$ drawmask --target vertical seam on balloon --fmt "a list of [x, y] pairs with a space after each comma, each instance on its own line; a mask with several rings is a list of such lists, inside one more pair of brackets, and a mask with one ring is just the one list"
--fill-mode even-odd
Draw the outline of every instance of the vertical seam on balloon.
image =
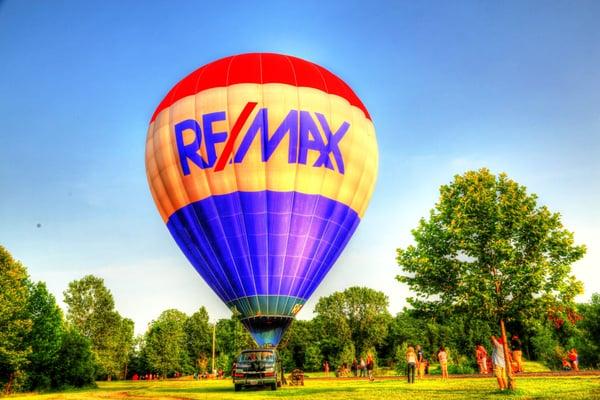
[[[299, 148], [300, 118], [299, 120], [300, 112], [300, 100], [297, 76], [293, 64], [287, 55], [283, 55], [284, 59], [289, 63], [294, 78], [294, 82], [296, 94], [296, 102], [298, 115], [297, 122], [298, 126], [296, 127], [298, 132], [297, 141], [297, 148]], [[297, 187], [298, 166], [298, 162], [295, 163], [294, 185], [291, 213], [290, 222], [289, 226], [284, 259], [284, 268], [285, 266], [285, 259], [287, 258], [288, 252], [289, 238], [292, 227], [292, 220], [294, 216]], [[286, 304], [290, 301], [292, 289], [301, 260], [301, 254], [299, 254], [297, 258], [297, 264], [288, 289]], [[283, 277], [284, 270], [283, 269], [279, 287], [278, 294], [281, 295], [281, 284]], [[290, 139], [291, 141], [291, 134]]]
[[[197, 113], [197, 102], [198, 86], [202, 76], [209, 66], [204, 66], [201, 70], [197, 79], [194, 86], [194, 120]], [[195, 206], [192, 206], [193, 214], [195, 218], [196, 226], [200, 227], [202, 234], [202, 236], [207, 237], [206, 231], [204, 229], [199, 217]], [[211, 268], [206, 268], [206, 269], [218, 284], [223, 292], [223, 297], [229, 298], [227, 291], [220, 281], [214, 273]], [[208, 245], [214, 257], [214, 261], [212, 264], [220, 264], [219, 258], [216, 253], [210, 241], [208, 241]], [[208, 187], [210, 187], [206, 171], [202, 168], [202, 175]], [[230, 288], [233, 293], [234, 289], [230, 282], [228, 282]], [[187, 195], [190, 196], [187, 192], [187, 188], [188, 187], [184, 186]], [[212, 263], [204, 262], [208, 266]], [[189, 205], [189, 197], [187, 202]], [[222, 298], [223, 302], [226, 300]]]
[[[169, 111], [169, 119], [168, 117], [169, 122], [168, 127], [169, 125], [169, 134], [170, 132], [170, 122], [172, 119], [173, 107], [170, 107], [168, 113]], [[183, 192], [185, 195], [187, 200], [186, 203], [190, 202], [189, 201], [189, 200], [186, 187], [185, 187], [182, 182]], [[166, 146], [168, 147], [167, 151], [170, 151], [172, 154], [174, 158], [175, 156], [173, 146]], [[223, 291], [224, 296], [227, 292], [222, 286], [218, 280], [214, 281], [220, 286]], [[169, 218], [169, 219], [178, 211], [184, 209], [185, 206], [177, 210], [173, 209], [173, 212]], [[188, 233], [186, 228], [182, 226], [183, 231], [187, 234], [188, 234], [190, 238], [194, 237]], [[184, 211], [182, 218], [183, 220], [187, 219], [187, 218]], [[194, 229], [193, 225], [189, 225], [193, 231]], [[205, 257], [200, 254], [202, 259], [205, 260]], [[214, 251], [211, 247], [211, 249], [214, 254]], [[179, 176], [180, 181], [181, 180], [181, 176]], [[169, 195], [169, 200], [171, 201], [170, 197]], [[194, 267], [196, 266], [193, 263]], [[192, 252], [189, 253], [192, 254]], [[217, 259], [217, 257], [214, 258]]]
[[[320, 272], [324, 269], [327, 269], [321, 279], [323, 279], [327, 272], [333, 267], [333, 263], [330, 263], [328, 267], [325, 263], [329, 254], [334, 246], [335, 240], [339, 234], [339, 228], [327, 252], [323, 257], [320, 263], [316, 264], [316, 272], [310, 282], [306, 279], [303, 283], [303, 285], [299, 291], [301, 293], [304, 291], [308, 292], [314, 284], [314, 280], [321, 276]], [[333, 199], [337, 203], [340, 203], [339, 196], [340, 191], [343, 185], [343, 181], [347, 179], [347, 175], [345, 175], [344, 179], [337, 187], [337, 191]], [[328, 94], [329, 108], [329, 121], [333, 121], [332, 115], [331, 94], [327, 89]], [[326, 81], [319, 67], [315, 66], [325, 85], [327, 87]], [[350, 107], [352, 117], [353, 129], [354, 127], [354, 115], [352, 106], [346, 98], [344, 101], [348, 102]], [[325, 229], [326, 231], [328, 227], [332, 222], [329, 215]], [[352, 143], [356, 140], [356, 135], [353, 134]], [[328, 143], [328, 151], [331, 146], [331, 138]], [[311, 270], [313, 267], [314, 259], [313, 262], [308, 266]], [[322, 244], [322, 240], [317, 248], [317, 253]], [[353, 149], [354, 145], [349, 147]], [[347, 205], [348, 210], [351, 208]]]
[[[219, 257], [217, 257], [217, 254], [209, 240], [208, 242], [208, 246], [213, 254], [214, 258], [214, 263], [205, 263], [209, 266], [211, 265], [220, 267], [224, 276], [227, 280], [228, 285], [230, 288], [230, 293], [235, 293], [234, 287], [229, 280], [229, 278], [225, 272], [221, 267]], [[194, 215], [196, 219], [197, 224], [200, 228], [204, 237], [209, 237], [203, 227], [201, 223], [199, 223], [200, 219], [198, 215], [194, 206], [192, 206]], [[215, 280], [223, 290], [225, 295], [226, 299], [230, 299], [231, 296], [229, 295], [227, 290], [224, 288], [219, 279], [215, 279]], [[202, 170], [202, 173], [210, 191], [210, 181], [205, 170]], [[195, 92], [194, 97], [194, 119], [196, 116], [196, 111], [197, 107], [196, 94]], [[216, 277], [211, 268], [206, 268], [210, 273], [213, 277]], [[188, 197], [187, 188], [184, 186], [186, 197]], [[213, 205], [216, 209], [212, 195], [210, 198], [213, 203]], [[189, 204], [189, 197], [186, 202]], [[207, 232], [211, 233], [211, 229]], [[221, 300], [226, 301], [225, 298]], [[197, 81], [196, 85], [199, 83]], [[205, 67], [208, 69], [208, 66]]]
[[[267, 222], [267, 233], [265, 236], [267, 241], [266, 252], [266, 271], [268, 271], [269, 259], [269, 254], [268, 245], [269, 241], [268, 234], [268, 190], [265, 190], [265, 196], [267, 203], [267, 207], [265, 211], [266, 218]], [[259, 67], [260, 83], [261, 103], [264, 108], [264, 89], [263, 85], [262, 62], [262, 56], [259, 52]], [[261, 130], [263, 137], [262, 141], [259, 143], [263, 143], [263, 147], [265, 144], [264, 137], [269, 135], [268, 128], [268, 113], [266, 116], [267, 120], [265, 125], [265, 116], [263, 113], [263, 126]], [[266, 162], [263, 169], [266, 176], [268, 176], [267, 169], [268, 164]], [[268, 288], [267, 291], [267, 312], [269, 308], [269, 299], [268, 295], [270, 291]], [[263, 311], [260, 308], [260, 303], [258, 300], [258, 292], [257, 294], [257, 300], [259, 311]], [[265, 189], [268, 189], [268, 184], [265, 179]], [[269, 287], [268, 275], [267, 277], [267, 288]], [[264, 132], [266, 126], [267, 128], [266, 132]], [[255, 287], [256, 285], [256, 281], [254, 281]]]
[[[232, 265], [238, 280], [240, 288], [242, 289], [242, 293], [246, 296], [246, 291], [240, 276], [237, 268], [237, 264], [232, 253], [231, 248], [227, 239], [225, 229], [221, 217], [220, 213], [218, 213], [218, 218], [219, 224], [223, 232], [223, 243], [225, 244], [231, 258]], [[225, 87], [226, 103], [227, 111], [227, 115], [230, 115], [229, 110], [228, 94], [229, 88], [228, 89], [229, 74], [230, 68], [232, 63], [236, 56], [232, 56], [229, 61], [226, 78]], [[217, 209], [214, 197], [216, 196], [212, 192], [212, 186], [211, 188], [211, 199]], [[219, 263], [219, 266], [227, 277], [224, 266]], [[229, 117], [227, 117], [227, 124], [229, 130]], [[215, 176], [213, 171], [213, 175], [211, 177]], [[234, 296], [236, 297], [234, 290]]]
[[[231, 289], [231, 296], [228, 296], [228, 303], [237, 297], [234, 289], [232, 284], [229, 280], [229, 277], [219, 262], [218, 265], [222, 272], [223, 272], [223, 276], [227, 279], [229, 286]], [[207, 186], [211, 195], [211, 201], [215, 209], [217, 209], [215, 202], [214, 202], [212, 190], [211, 181], [208, 177], [206, 170], [202, 170]], [[208, 68], [209, 64], [202, 69], [201, 73], [196, 82], [194, 91], [197, 92], [199, 83], [203, 74]], [[230, 58], [230, 65], [234, 56]], [[214, 250], [210, 244], [210, 246], [214, 254]], [[225, 233], [224, 230], [223, 228], [223, 233]]]
[[[193, 93], [194, 99], [194, 118], [196, 117], [197, 111], [197, 102], [198, 86], [202, 76], [209, 66], [205, 66], [201, 68], [201, 69], [194, 85], [194, 89]], [[219, 296], [224, 302], [226, 298], [229, 298], [227, 291], [220, 281], [214, 273], [211, 268], [205, 268], [210, 274], [221, 289], [223, 293], [222, 296]], [[200, 218], [198, 215], [196, 207], [192, 205], [192, 212], [195, 219], [196, 224], [201, 228], [202, 236], [207, 237], [206, 232], [202, 226], [200, 222]], [[219, 263], [219, 259], [216, 254], [215, 250], [212, 245], [208, 240], [208, 246], [212, 253], [217, 264]], [[201, 170], [202, 174], [207, 186], [209, 187], [209, 184], [205, 170]], [[215, 263], [210, 263], [206, 261], [204, 256], [204, 265], [209, 266]], [[233, 287], [228, 281], [231, 290], [233, 293]], [[188, 187], [184, 186], [185, 192], [189, 195], [187, 192], [187, 188]], [[188, 201], [189, 204], [189, 197]]]
[[[183, 179], [180, 174], [178, 177], [183, 188], [183, 192], [186, 198], [186, 203], [189, 207], [190, 203], [189, 195], [187, 191], [187, 187], [183, 183]], [[169, 109], [169, 131], [170, 129], [170, 122], [172, 119], [173, 108], [172, 105]], [[175, 160], [177, 158], [173, 146], [168, 146]], [[218, 258], [212, 246], [209, 241], [209, 246], [215, 257], [214, 259], [218, 262]], [[228, 294], [225, 289], [220, 283], [218, 279], [215, 279], [215, 282], [221, 286], [224, 295]], [[199, 222], [199, 219], [195, 210], [194, 206], [192, 204], [193, 213], [196, 218], [195, 222]], [[196, 96], [194, 93], [194, 118], [196, 113]], [[200, 226], [205, 237], [206, 235], [201, 224], [198, 223], [198, 226]], [[193, 231], [195, 229], [192, 223], [190, 226]], [[209, 267], [207, 270], [214, 276]], [[184, 213], [184, 219], [188, 219]], [[230, 284], [232, 290], [233, 292], [233, 288]]]
[[[256, 284], [254, 278], [254, 270], [252, 262], [252, 258], [250, 255], [250, 247], [247, 235], [247, 231], [245, 217], [245, 212], [240, 193], [239, 188], [237, 185], [238, 175], [238, 170], [235, 164], [234, 160], [231, 167], [233, 168], [236, 179], [235, 178], [236, 189], [236, 193], [239, 204], [241, 212], [240, 216], [241, 218], [243, 230], [243, 239], [245, 243], [246, 247], [246, 252], [247, 262], [250, 267], [250, 270], [252, 278], [252, 285], [254, 289], [254, 294], [257, 295]], [[249, 310], [251, 309], [250, 304], [248, 293], [246, 292], [244, 287], [244, 297], [239, 299], [242, 301], [245, 301], [247, 306]], [[227, 88], [229, 88], [229, 67], [228, 70], [226, 84]], [[234, 152], [232, 152], [232, 160], [236, 159], [235, 158]], [[227, 120], [229, 129], [229, 117]]]
[[155, 165], [156, 169], [156, 177], [158, 185], [162, 188], [162, 192], [164, 195], [160, 197], [159, 202], [165, 214], [166, 219], [168, 220], [168, 218], [173, 211], [168, 211], [173, 209], [174, 207], [170, 200], [169, 196], [168, 198], [166, 187], [162, 179], [161, 172], [158, 165], [157, 156], [157, 151], [156, 140], [157, 132], [156, 127], [153, 130], [152, 139], [151, 137], [152, 147], [152, 161]]
[[[350, 207], [353, 204], [357, 194], [361, 190], [355, 190], [346, 212], [343, 222], [342, 226], [344, 226], [347, 219], [355, 213], [358, 213]], [[361, 165], [361, 177], [358, 181], [357, 188], [361, 188], [365, 174], [366, 169], [365, 167], [368, 155], [365, 156]], [[355, 128], [355, 115], [356, 111], [354, 107], [350, 104], [349, 104], [351, 111], [352, 119], [352, 123]], [[335, 237], [331, 247], [327, 253], [324, 257], [324, 261], [329, 256], [331, 252], [334, 247], [333, 244], [339, 235], [339, 231]], [[330, 265], [325, 274], [330, 270], [334, 263], [341, 254], [341, 251], [336, 250], [337, 254], [335, 259]], [[355, 134], [353, 137], [353, 144], [357, 137]], [[359, 222], [361, 221], [359, 214], [357, 217]], [[350, 235], [347, 240], [350, 241]], [[355, 146], [351, 146], [351, 148], [355, 148]]]
[[145, 159], [146, 169], [146, 179], [148, 182], [148, 186], [149, 188], [161, 218], [164, 221], [167, 214], [161, 202], [161, 200], [152, 183], [152, 178], [149, 173], [150, 167], [154, 164], [157, 175], [160, 181], [160, 176], [154, 155], [154, 123], [151, 123], [146, 139], [146, 155]]
[[[151, 159], [150, 163], [154, 163], [156, 167], [156, 173], [157, 183], [162, 187], [162, 192], [166, 194], [166, 189], [164, 184], [162, 180], [161, 171], [159, 168], [157, 160], [156, 139], [155, 139], [157, 135], [156, 130], [156, 125], [154, 125], [152, 131], [150, 139], [152, 150], [151, 155], [152, 159]], [[167, 218], [168, 221], [169, 214], [169, 210], [173, 208], [173, 207], [167, 194], [167, 196], [156, 197]], [[166, 201], [168, 204], [164, 204]], [[164, 219], [162, 215], [160, 216]]]
[[[266, 243], [265, 268], [264, 272], [266, 274], [265, 278], [266, 285], [265, 287], [266, 291], [267, 311], [269, 308], [269, 298], [268, 294], [270, 293], [269, 270], [270, 266], [269, 235], [270, 228], [269, 223], [269, 178], [268, 163], [265, 162], [263, 170], [265, 175], [265, 209], [266, 231], [265, 237]], [[261, 143], [263, 147], [261, 150], [262, 154], [266, 154], [267, 149], [266, 148], [269, 135], [268, 128], [268, 113], [266, 116], [267, 120], [266, 125], [266, 132], [262, 132], [263, 136]], [[261, 99], [264, 106], [264, 91], [262, 71], [262, 66], [261, 64], [260, 79]], [[263, 118], [263, 131], [265, 127], [265, 123]], [[260, 302], [257, 300], [260, 310]]]
[[[312, 255], [312, 261], [308, 265], [305, 277], [307, 277], [300, 282], [298, 289], [298, 293], [302, 293], [304, 286], [306, 286], [309, 281], [310, 273], [312, 270], [315, 263], [315, 258], [314, 256], [318, 251], [322, 243], [322, 238], [319, 238], [318, 243]], [[320, 200], [325, 197], [321, 195], [327, 172], [327, 168], [323, 166], [322, 171], [323, 169], [319, 191], [319, 195], [315, 203], [312, 214], [311, 218], [311, 222], [309, 226], [309, 234], [310, 232], [310, 228], [314, 222], [314, 218], [317, 206]], [[331, 101], [330, 94], [326, 83], [323, 77], [318, 68], [314, 63], [307, 63], [317, 70], [321, 78], [325, 87], [325, 92], [327, 96], [329, 102]], [[308, 235], [302, 251], [303, 254], [305, 248], [308, 241]], [[329, 223], [329, 218], [325, 227], [326, 230]]]

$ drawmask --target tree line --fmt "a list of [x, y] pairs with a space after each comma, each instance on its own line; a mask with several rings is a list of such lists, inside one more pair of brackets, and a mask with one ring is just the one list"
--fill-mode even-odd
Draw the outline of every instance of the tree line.
[[[503, 174], [496, 176], [486, 169], [455, 176], [452, 182], [441, 187], [439, 200], [426, 218], [413, 230], [414, 244], [397, 250], [398, 280], [412, 291], [408, 307], [393, 317], [388, 310], [388, 299], [383, 293], [365, 287], [352, 287], [319, 299], [312, 320], [296, 320], [283, 337], [279, 350], [286, 370], [301, 368], [308, 371], [319, 370], [326, 359], [335, 369], [371, 352], [379, 368], [403, 369], [406, 346], [421, 344], [427, 358], [433, 361], [440, 345], [450, 350], [450, 373], [475, 372], [474, 350], [477, 343], [487, 344], [491, 334], [498, 335], [500, 325], [521, 338], [525, 357], [557, 369], [568, 348], [577, 348], [581, 367], [600, 367], [600, 294], [594, 294], [589, 303], [575, 304], [574, 297], [583, 292], [583, 285], [571, 273], [571, 265], [585, 255], [585, 246], [575, 244], [574, 235], [563, 227], [559, 214], [537, 204], [537, 197]], [[70, 283], [63, 296], [67, 308], [65, 316], [43, 283], [32, 283], [24, 267], [0, 245], [0, 383], [6, 392], [18, 390], [40, 390], [92, 384], [96, 379], [125, 379], [137, 374], [165, 377], [211, 371], [212, 367], [229, 372], [235, 357], [242, 349], [255, 346], [236, 315], [212, 324], [204, 307], [190, 315], [174, 309], [164, 311], [149, 325], [145, 334], [134, 338], [133, 322], [116, 311], [112, 295], [100, 277], [88, 276]], [[215, 337], [215, 360], [211, 359], [213, 330]]]
[[[215, 331], [215, 368], [229, 373], [235, 358], [241, 350], [256, 346], [236, 315], [211, 323], [206, 309], [201, 307], [191, 315], [175, 309], [164, 310], [149, 326], [145, 334], [134, 338], [132, 321], [119, 315], [115, 309], [112, 295], [101, 278], [89, 275], [70, 283], [64, 294], [67, 311], [65, 316], [43, 282], [31, 283], [23, 266], [12, 258], [6, 249], [0, 247], [0, 381], [5, 392], [20, 390], [44, 390], [93, 385], [95, 380], [130, 379], [135, 374], [142, 376], [150, 373], [161, 378], [177, 374], [212, 373], [212, 336]], [[296, 320], [283, 337], [279, 350], [286, 371], [296, 368], [312, 371], [320, 370], [325, 359], [335, 368], [371, 353], [375, 356], [377, 367], [404, 370], [404, 356], [407, 346], [421, 344], [427, 357], [433, 362], [438, 348], [442, 345], [450, 349], [450, 373], [470, 373], [476, 371], [474, 349], [477, 342], [487, 343], [490, 335], [497, 332], [496, 322], [459, 313], [447, 314], [407, 308], [394, 316], [389, 313], [387, 295], [367, 287], [352, 287], [319, 299], [312, 320]], [[571, 347], [578, 348], [582, 367], [600, 367], [600, 295], [594, 294], [589, 303], [579, 304], [571, 310], [553, 308], [542, 314], [509, 326], [510, 333], [518, 333], [523, 341], [526, 358], [541, 361], [554, 368], [559, 368], [561, 351]]]

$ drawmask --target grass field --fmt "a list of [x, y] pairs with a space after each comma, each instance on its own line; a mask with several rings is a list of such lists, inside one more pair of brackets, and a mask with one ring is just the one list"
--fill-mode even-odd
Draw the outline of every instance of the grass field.
[[377, 380], [370, 382], [364, 380], [326, 379], [307, 379], [304, 387], [284, 387], [274, 391], [263, 389], [249, 389], [236, 393], [230, 380], [208, 381], [176, 380], [156, 381], [149, 382], [139, 381], [99, 382], [97, 389], [45, 394], [24, 394], [9, 396], [10, 399], [60, 400], [83, 399], [242, 399], [249, 400], [287, 398], [301, 400], [326, 400], [349, 399], [372, 400], [401, 399], [537, 399], [553, 398], [569, 400], [576, 399], [600, 399], [600, 376], [561, 376], [559, 377], [522, 377], [517, 380], [518, 389], [512, 394], [500, 392], [496, 389], [496, 381], [491, 378], [451, 378], [446, 381], [436, 378], [428, 378], [411, 385], [402, 380]]

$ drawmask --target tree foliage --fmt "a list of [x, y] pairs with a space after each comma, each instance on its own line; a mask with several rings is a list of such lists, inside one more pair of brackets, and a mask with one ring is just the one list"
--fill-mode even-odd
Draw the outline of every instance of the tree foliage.
[[184, 326], [187, 319], [187, 315], [180, 311], [174, 309], [170, 309], [162, 312], [158, 319], [151, 323], [145, 338], [145, 351], [150, 367], [154, 370], [158, 372], [164, 377], [175, 372], [184, 372], [189, 370], [190, 366]]
[[94, 357], [89, 339], [83, 335], [73, 326], [66, 326], [62, 335], [61, 345], [57, 359], [50, 371], [52, 379], [52, 387], [58, 389], [72, 387], [77, 387], [94, 386], [96, 376]]
[[585, 247], [574, 244], [573, 234], [563, 227], [559, 214], [550, 212], [547, 207], [537, 205], [537, 196], [528, 194], [525, 187], [509, 179], [505, 174], [493, 175], [486, 168], [455, 176], [453, 182], [440, 188], [440, 198], [427, 219], [421, 219], [418, 227], [412, 231], [416, 244], [397, 250], [397, 261], [405, 273], [397, 277], [399, 281], [406, 284], [417, 295], [408, 302], [422, 312], [460, 313], [488, 321], [496, 321], [500, 318], [514, 321], [523, 320], [544, 312], [553, 304], [572, 304], [574, 296], [582, 292], [582, 284], [571, 275], [571, 264], [585, 255]]
[[54, 386], [52, 371], [58, 362], [59, 352], [61, 350], [63, 329], [63, 317], [53, 295], [49, 293], [44, 283], [31, 284], [28, 305], [28, 313], [32, 323], [32, 329], [27, 338], [28, 345], [32, 350], [28, 357], [29, 363], [27, 369], [28, 389], [48, 389]]
[[194, 365], [195, 369], [200, 368], [202, 361], [207, 359], [211, 353], [212, 347], [212, 329], [209, 323], [209, 318], [208, 313], [205, 307], [201, 307], [184, 322], [184, 330], [186, 335], [187, 349], [190, 359]]
[[[228, 371], [231, 367], [233, 360], [243, 349], [256, 347], [256, 344], [248, 332], [241, 323], [239, 318], [239, 314], [235, 313], [230, 318], [217, 321], [215, 334], [216, 338], [216, 348], [217, 364], [220, 359], [220, 365], [216, 366]], [[209, 367], [212, 367], [212, 360], [207, 360], [210, 362]]]
[[70, 282], [68, 288], [64, 293], [64, 300], [68, 307], [67, 320], [79, 329], [81, 333], [90, 340], [92, 348], [96, 361], [98, 375], [109, 378], [122, 375], [127, 361], [123, 354], [129, 354], [133, 340], [133, 324], [131, 320], [124, 320], [115, 309], [112, 295], [105, 285], [103, 279], [91, 275], [87, 275], [81, 279]]
[[590, 302], [579, 305], [578, 310], [581, 320], [579, 323], [579, 334], [571, 344], [579, 350], [582, 365], [592, 366], [597, 368], [600, 367], [600, 293], [593, 294]]
[[323, 361], [323, 356], [321, 352], [320, 339], [316, 334], [316, 327], [314, 321], [295, 320], [283, 337], [278, 349], [286, 370], [290, 371], [295, 368], [299, 368], [310, 371], [319, 370]]
[[4, 247], [0, 246], [0, 384], [5, 392], [9, 393], [18, 388], [16, 383], [22, 381], [21, 377], [32, 349], [27, 342], [27, 338], [30, 333], [32, 324], [28, 311], [28, 282], [28, 276], [25, 267], [20, 263], [13, 259], [11, 255]]
[[66, 386], [75, 387], [94, 384], [94, 366], [88, 341], [81, 336], [74, 327], [68, 327], [64, 321], [62, 313], [53, 296], [42, 282], [34, 284], [28, 278], [26, 268], [14, 260], [7, 250], [0, 245], [0, 385], [4, 385], [4, 392], [10, 392], [22, 389], [35, 390], [58, 389]]
[[316, 328], [323, 336], [322, 347], [324, 355], [330, 354], [334, 356], [340, 353], [347, 353], [351, 343], [355, 348], [355, 352], [361, 354], [372, 348], [383, 344], [387, 335], [388, 323], [391, 317], [387, 309], [388, 305], [388, 298], [381, 292], [365, 287], [351, 287], [341, 292], [336, 292], [329, 296], [320, 298], [315, 308], [316, 318], [315, 317]]

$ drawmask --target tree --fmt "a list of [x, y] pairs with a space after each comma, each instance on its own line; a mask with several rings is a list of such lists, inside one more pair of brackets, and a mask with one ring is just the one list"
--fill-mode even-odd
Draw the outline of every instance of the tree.
[[58, 389], [70, 387], [82, 387], [95, 385], [95, 369], [94, 356], [92, 352], [89, 339], [83, 335], [74, 326], [66, 325], [63, 331], [61, 345], [56, 362], [49, 373], [52, 377], [52, 387]]
[[[368, 349], [382, 345], [387, 335], [388, 324], [392, 318], [387, 310], [388, 304], [388, 298], [381, 292], [366, 287], [351, 287], [342, 292], [336, 292], [329, 296], [320, 298], [315, 308], [316, 317], [315, 321], [326, 342], [322, 347], [325, 356], [328, 343], [336, 353], [342, 353], [350, 344], [354, 345], [359, 355]], [[353, 360], [344, 360], [345, 363]]]
[[[217, 321], [215, 334], [216, 338], [216, 358], [226, 359], [230, 362], [225, 370], [229, 370], [234, 359], [243, 349], [251, 348], [256, 346], [256, 344], [249, 333], [244, 327], [240, 321], [238, 313], [234, 313], [231, 318]], [[212, 362], [208, 364], [212, 369]]]
[[186, 337], [184, 325], [188, 317], [182, 312], [174, 309], [170, 309], [163, 312], [156, 321], [152, 321], [146, 334], [145, 343], [145, 352], [148, 362], [153, 370], [157, 371], [164, 377], [175, 372], [189, 371], [190, 365], [186, 343]]
[[134, 322], [128, 318], [121, 318], [118, 331], [115, 332], [114, 343], [116, 368], [119, 368], [118, 373], [113, 370], [113, 375], [117, 375], [122, 379], [126, 379], [127, 375], [128, 363], [134, 352]]
[[496, 177], [487, 168], [455, 176], [453, 182], [440, 188], [440, 199], [431, 212], [428, 220], [421, 219], [418, 227], [412, 231], [416, 244], [397, 250], [397, 260], [405, 274], [397, 277], [399, 281], [407, 284], [417, 297], [408, 299], [410, 304], [424, 312], [460, 313], [488, 321], [521, 321], [544, 312], [549, 306], [557, 304], [572, 304], [574, 296], [582, 292], [582, 284], [570, 274], [571, 264], [583, 257], [586, 247], [574, 245], [573, 234], [563, 227], [558, 213], [552, 213], [544, 206], [537, 206], [537, 196], [528, 194], [526, 188], [509, 179], [504, 173]]
[[27, 337], [30, 333], [32, 324], [28, 311], [28, 276], [25, 267], [20, 263], [14, 260], [10, 254], [4, 247], [0, 246], [0, 383], [3, 387], [4, 392], [9, 393], [13, 392], [19, 382], [23, 380], [23, 370], [27, 362], [31, 349], [27, 343]]
[[127, 377], [137, 374], [140, 376], [145, 375], [151, 368], [147, 360], [146, 352], [145, 347], [145, 335], [139, 335], [134, 338], [132, 349], [128, 363]]
[[188, 351], [190, 360], [193, 360], [194, 368], [198, 369], [202, 360], [206, 360], [211, 353], [212, 345], [212, 328], [209, 323], [209, 318], [207, 310], [203, 307], [200, 307], [198, 311], [191, 315], [184, 323], [184, 330], [186, 334], [187, 349]]
[[49, 389], [53, 383], [52, 370], [57, 362], [62, 343], [63, 325], [63, 317], [53, 295], [49, 293], [44, 283], [39, 282], [35, 284], [31, 284], [29, 290], [28, 313], [32, 323], [32, 329], [26, 340], [27, 344], [32, 350], [28, 357], [29, 362], [27, 368], [28, 388], [32, 390], [37, 389]]
[[122, 318], [114, 308], [114, 302], [111, 292], [105, 287], [103, 279], [88, 274], [80, 280], [70, 282], [68, 288], [64, 293], [64, 300], [68, 307], [67, 320], [77, 327], [80, 332], [90, 340], [96, 360], [98, 374], [109, 379], [113, 376], [121, 376], [126, 360], [123, 356], [124, 346], [133, 342], [133, 327], [130, 320], [124, 322]]
[[284, 335], [278, 348], [281, 357], [284, 363], [284, 367], [288, 371], [298, 368], [308, 371], [316, 371], [320, 370], [323, 359], [320, 348], [320, 343], [315, 333], [315, 324], [313, 321], [299, 320], [294, 320], [291, 325]]
[[576, 343], [572, 343], [578, 350], [581, 357], [581, 364], [596, 367], [600, 367], [600, 294], [597, 293], [593, 294], [590, 302], [579, 305], [578, 310], [582, 318], [579, 324], [581, 330], [581, 334]]

